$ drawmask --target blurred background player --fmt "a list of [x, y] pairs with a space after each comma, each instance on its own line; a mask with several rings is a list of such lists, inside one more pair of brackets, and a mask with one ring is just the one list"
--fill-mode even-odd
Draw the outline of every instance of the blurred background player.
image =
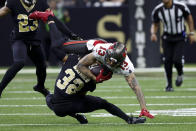
[[[48, 4], [47, 4], [45, 0], [7, 0], [5, 6], [3, 6], [0, 10], [0, 17], [2, 17], [10, 13], [13, 19], [14, 27], [14, 28], [11, 34], [13, 57], [14, 62], [12, 66], [8, 69], [3, 78], [0, 84], [0, 97], [2, 93], [2, 92], [6, 87], [10, 81], [14, 78], [18, 71], [19, 71], [24, 67], [26, 58], [28, 56], [36, 66], [37, 84], [38, 85], [34, 86], [34, 90], [39, 92], [46, 96], [49, 92], [46, 88], [45, 90], [44, 84], [46, 77], [46, 69], [45, 58], [42, 50], [40, 44], [41, 44], [39, 35], [38, 34], [38, 29], [39, 23], [37, 20], [33, 20], [28, 18], [29, 14], [37, 10], [42, 11], [49, 10]], [[72, 39], [76, 39], [79, 37], [73, 33], [55, 17], [54, 17], [58, 27], [61, 31], [62, 32]]]
[[18, 71], [19, 71], [23, 68], [25, 64], [25, 60], [28, 55], [31, 60], [32, 60], [36, 67], [36, 69], [37, 81], [38, 81], [36, 86], [34, 86], [34, 90], [38, 91], [44, 95], [46, 96], [49, 92], [46, 88], [45, 90], [44, 84], [46, 76], [46, 68], [44, 55], [40, 45], [39, 37], [37, 36], [38, 22], [37, 20], [33, 20], [28, 18], [28, 15], [33, 11], [37, 10], [44, 11], [48, 9], [48, 7], [47, 3], [43, 0], [37, 0], [39, 1], [33, 0], [7, 0], [5, 6], [0, 9], [0, 17], [4, 16], [10, 13], [13, 19], [14, 24], [14, 28], [11, 35], [12, 47], [14, 63], [13, 64], [7, 71], [2, 80], [0, 84], [0, 96], [5, 87], [7, 86], [10, 81], [14, 78]]
[[189, 9], [185, 4], [171, 0], [162, 0], [162, 3], [156, 6], [153, 11], [152, 14], [152, 23], [153, 21], [151, 28], [151, 40], [154, 42], [158, 41], [157, 40], [157, 32], [159, 28], [160, 24], [159, 26], [160, 21], [162, 22], [164, 27], [163, 32], [164, 30], [162, 37], [163, 46], [164, 62], [164, 66], [166, 74], [167, 81], [167, 85], [165, 89], [165, 91], [174, 91], [173, 87], [172, 86], [172, 71], [173, 65], [174, 65], [177, 71], [177, 75], [176, 82], [175, 81], [176, 86], [181, 86], [181, 85], [183, 81], [183, 75], [184, 53], [183, 55], [184, 48], [186, 41], [185, 42], [186, 38], [185, 20], [187, 20], [190, 32], [188, 35], [190, 43], [192, 43], [195, 41], [194, 34], [194, 24], [193, 19], [191, 13]]
[[145, 102], [143, 93], [137, 81], [133, 72], [134, 72], [134, 67], [132, 63], [128, 57], [127, 54], [125, 45], [118, 42], [113, 43], [109, 43], [104, 40], [91, 40], [77, 41], [73, 41], [67, 42], [64, 37], [63, 39], [55, 24], [52, 12], [33, 12], [29, 17], [33, 19], [40, 19], [45, 22], [48, 21], [48, 22], [50, 29], [50, 34], [52, 42], [53, 51], [58, 55], [57, 57], [62, 60], [64, 59], [64, 54], [67, 53], [74, 53], [79, 54], [83, 56], [87, 55], [81, 59], [78, 64], [77, 67], [79, 71], [93, 80], [97, 83], [101, 82], [105, 80], [105, 77], [101, 73], [98, 78], [90, 72], [89, 67], [90, 66], [94, 64], [98, 61], [102, 64], [106, 65], [109, 68], [114, 72], [119, 74], [124, 75], [129, 85], [136, 95], [138, 100], [140, 104], [141, 110], [140, 116], [146, 116], [150, 118], [154, 118], [154, 116], [149, 113], [146, 107], [146, 102]]

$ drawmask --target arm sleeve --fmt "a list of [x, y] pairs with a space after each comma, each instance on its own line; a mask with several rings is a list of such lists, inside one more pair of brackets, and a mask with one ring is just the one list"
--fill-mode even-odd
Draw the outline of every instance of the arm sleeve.
[[42, 9], [42, 11], [47, 11], [45, 10], [49, 9], [49, 7], [47, 1], [48, 0], [43, 0]]
[[183, 12], [183, 16], [186, 18], [191, 14], [190, 9], [186, 6], [188, 5], [182, 4], [184, 5]]
[[158, 11], [159, 10], [155, 9], [152, 11], [151, 20], [152, 18], [152, 22], [156, 23], [160, 22], [160, 19], [158, 15]]
[[11, 10], [13, 10], [14, 2], [14, 0], [8, 0], [5, 2], [5, 6], [9, 8]]

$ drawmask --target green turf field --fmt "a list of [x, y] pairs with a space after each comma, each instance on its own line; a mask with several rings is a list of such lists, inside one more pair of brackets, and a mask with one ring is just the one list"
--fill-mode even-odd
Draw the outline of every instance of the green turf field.
[[[4, 92], [0, 101], [0, 131], [49, 131], [120, 131], [124, 131], [128, 130], [137, 131], [192, 131], [196, 130], [196, 72], [185, 72], [184, 82], [182, 87], [178, 88], [174, 86], [175, 92], [164, 92], [165, 82], [164, 73], [136, 73], [137, 77], [145, 96], [148, 108], [151, 113], [155, 115], [155, 119], [147, 119], [146, 124], [130, 125], [126, 124], [124, 121], [107, 113], [106, 111], [102, 110], [86, 114], [89, 124], [85, 125], [81, 125], [74, 119], [70, 117], [65, 117], [61, 118], [54, 115], [54, 113], [47, 108], [44, 97], [40, 94], [33, 91], [32, 88], [36, 82], [36, 78], [34, 74], [18, 74], [15, 78], [12, 83], [10, 83]], [[118, 106], [125, 112], [129, 114], [131, 113], [135, 116], [139, 116], [140, 108], [133, 92], [126, 83], [123, 77], [113, 76], [112, 79], [102, 84], [98, 84], [96, 91], [89, 94], [99, 96], [106, 99], [112, 103]], [[46, 87], [53, 91], [53, 87], [57, 73], [49, 73], [46, 82]], [[3, 78], [1, 73], [0, 78]]]

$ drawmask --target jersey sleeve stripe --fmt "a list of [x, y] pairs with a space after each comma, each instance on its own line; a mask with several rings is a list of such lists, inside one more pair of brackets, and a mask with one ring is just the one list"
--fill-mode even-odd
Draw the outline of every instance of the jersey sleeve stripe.
[[81, 44], [84, 43], [89, 42], [87, 41], [70, 41], [72, 42], [67, 42], [62, 45], [66, 45], [77, 44], [80, 44], [81, 42]]

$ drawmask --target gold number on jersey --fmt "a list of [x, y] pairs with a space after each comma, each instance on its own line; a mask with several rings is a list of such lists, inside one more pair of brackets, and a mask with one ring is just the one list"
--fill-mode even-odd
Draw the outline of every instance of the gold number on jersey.
[[[75, 74], [73, 70], [72, 69], [68, 69], [64, 72], [68, 75], [66, 77], [65, 75], [61, 81], [59, 78], [56, 84], [57, 87], [62, 90], [66, 88], [67, 87], [66, 91], [64, 91], [68, 94], [72, 94], [76, 93], [76, 92], [81, 90], [82, 87], [83, 89], [84, 83], [81, 79], [77, 78], [75, 78]], [[73, 79], [73, 83], [75, 84], [69, 84]]]
[[32, 21], [33, 25], [29, 25], [29, 21], [28, 16], [25, 14], [19, 14], [17, 17], [18, 21], [19, 19], [18, 25], [19, 23], [19, 32], [24, 32], [35, 31], [38, 27], [38, 21], [36, 20], [29, 20], [31, 21]]

